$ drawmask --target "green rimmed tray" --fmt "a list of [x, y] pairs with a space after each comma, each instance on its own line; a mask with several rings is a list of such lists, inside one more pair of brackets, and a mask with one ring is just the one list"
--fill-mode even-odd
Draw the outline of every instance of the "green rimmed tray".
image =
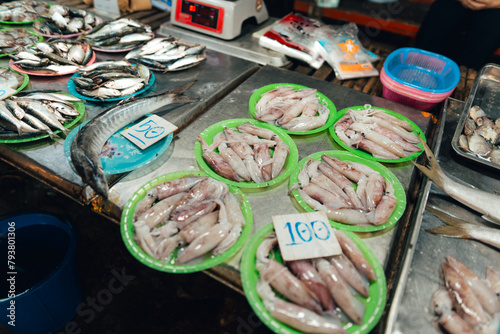
[[[326, 103], [330, 113], [326, 122], [324, 125], [313, 130], [301, 132], [297, 131], [291, 131], [286, 129], [280, 128], [286, 133], [292, 135], [308, 135], [318, 133], [323, 131], [331, 127], [337, 118], [337, 110], [335, 106], [331, 100], [323, 94], [318, 91], [316, 94], [320, 101], [320, 103]], [[260, 99], [263, 94], [270, 91], [282, 86], [290, 86], [294, 88], [294, 90], [309, 89], [310, 87], [295, 84], [285, 83], [277, 83], [273, 84], [267, 85], [256, 90], [251, 96], [249, 100], [249, 111], [252, 117], [256, 119], [256, 104]], [[264, 123], [266, 122], [258, 121]]]
[[147, 266], [160, 271], [171, 273], [191, 273], [204, 270], [220, 264], [233, 256], [244, 246], [250, 235], [253, 223], [253, 218], [250, 205], [244, 194], [239, 189], [229, 185], [229, 191], [233, 193], [241, 195], [243, 200], [241, 207], [246, 223], [238, 240], [234, 245], [221, 255], [215, 257], [207, 256], [203, 262], [195, 264], [177, 265], [173, 263], [176, 258], [176, 251], [170, 262], [166, 263], [152, 258], [142, 250], [140, 246], [133, 239], [134, 232], [133, 221], [133, 216], [136, 206], [140, 200], [144, 198], [147, 192], [155, 186], [164, 182], [188, 176], [209, 176], [207, 173], [199, 171], [181, 171], [163, 175], [156, 178], [147, 183], [137, 190], [125, 206], [122, 213], [120, 228], [121, 234], [126, 247], [132, 255], [140, 262]]
[[[35, 32], [29, 30], [25, 30], [29, 33], [34, 36], [38, 37], [38, 40], [33, 44], [31, 46], [36, 44], [37, 43], [41, 42], [43, 40], [43, 36]], [[10, 55], [15, 54], [19, 51], [15, 51], [15, 52], [6, 53], [2, 54], [0, 54], [0, 58]], [[8, 31], [11, 29], [4, 28], [0, 28], [0, 31]]]
[[[257, 248], [269, 233], [274, 232], [273, 224], [269, 223], [257, 231], [249, 241], [244, 251], [241, 263], [241, 278], [244, 292], [251, 307], [261, 321], [265, 323], [270, 329], [276, 333], [291, 334], [299, 334], [300, 332], [274, 319], [271, 315], [265, 308], [262, 301], [258, 295], [256, 289], [256, 284], [259, 278], [259, 274], [255, 266]], [[387, 289], [384, 271], [377, 259], [369, 247], [358, 237], [352, 232], [346, 231], [345, 233], [351, 238], [365, 256], [373, 268], [378, 278], [376, 282], [371, 282], [369, 288], [369, 298], [358, 297], [366, 306], [362, 324], [358, 325], [351, 323], [344, 323], [344, 329], [350, 333], [355, 334], [364, 334], [368, 333], [373, 329], [380, 319], [384, 310], [387, 298]]]
[[[339, 111], [333, 125], [329, 128], [329, 132], [335, 142], [345, 149], [365, 159], [375, 161], [389, 163], [397, 163], [404, 162], [412, 160], [416, 158], [423, 153], [423, 147], [421, 143], [416, 144], [421, 148], [421, 152], [416, 152], [406, 157], [397, 159], [391, 159], [375, 158], [372, 154], [358, 149], [352, 148], [347, 145], [340, 140], [336, 133], [335, 128], [335, 123], [341, 118], [350, 110], [366, 110], [365, 106], [355, 106], [351, 107], [345, 108]], [[380, 110], [399, 119], [404, 120], [408, 122], [412, 128], [414, 133], [425, 141], [426, 141], [425, 135], [421, 129], [412, 121], [406, 117], [400, 114], [390, 110], [382, 108], [376, 107], [371, 107], [374, 109]]]
[[202, 151], [200, 143], [197, 141], [195, 144], [195, 158], [202, 169], [215, 179], [222, 181], [230, 185], [242, 188], [260, 188], [267, 187], [278, 184], [285, 180], [291, 173], [298, 161], [298, 151], [296, 145], [289, 135], [288, 135], [281, 129], [269, 124], [252, 119], [231, 119], [214, 124], [203, 131], [200, 135], [209, 145], [213, 143], [213, 137], [218, 133], [223, 131], [224, 127], [231, 128], [236, 128], [236, 126], [245, 123], [250, 123], [256, 126], [274, 131], [279, 136], [283, 142], [289, 146], [290, 151], [283, 169], [283, 171], [278, 177], [267, 182], [257, 183], [250, 181], [244, 181], [238, 182], [229, 180], [215, 173], [202, 157]]
[[[331, 221], [332, 226], [338, 229], [359, 232], [370, 232], [382, 230], [390, 227], [396, 224], [404, 213], [406, 206], [406, 194], [402, 185], [395, 175], [388, 169], [380, 163], [362, 158], [351, 153], [342, 151], [324, 151], [322, 152], [317, 152], [308, 156], [301, 160], [290, 176], [289, 187], [291, 189], [293, 185], [298, 182], [298, 175], [300, 171], [309, 157], [313, 158], [314, 160], [321, 161], [321, 155], [326, 155], [337, 158], [344, 161], [359, 162], [373, 169], [381, 174], [384, 178], [393, 184], [395, 196], [397, 200], [397, 204], [392, 214], [387, 222], [378, 226], [372, 225], [362, 226], [352, 225]], [[300, 195], [297, 190], [293, 190], [291, 193], [295, 199], [304, 210], [308, 212], [315, 212], [303, 199]]]
[[5, 68], [22, 76], [23, 76], [23, 81], [21, 85], [16, 89], [16, 93], [20, 92], [22, 90], [28, 85], [29, 81], [29, 77], [27, 74], [19, 72], [9, 67], [0, 67], [1, 68]]
[[[81, 101], [72, 102], [72, 103], [78, 112], [80, 114], [69, 122], [62, 124], [65, 128], [69, 129], [78, 123], [83, 117], [85, 113], [85, 104]], [[0, 139], [0, 143], [12, 144], [17, 143], [22, 143], [34, 141], [42, 139], [49, 137], [48, 133], [43, 135], [28, 137], [30, 136], [8, 139]], [[62, 131], [56, 130], [52, 132], [57, 135]], [[59, 93], [66, 95], [71, 96], [71, 94]]]

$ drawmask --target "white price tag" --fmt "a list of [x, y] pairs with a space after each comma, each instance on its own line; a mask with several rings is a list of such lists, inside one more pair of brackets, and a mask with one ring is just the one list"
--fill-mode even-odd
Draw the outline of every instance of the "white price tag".
[[4, 88], [0, 88], [0, 100], [2, 100], [16, 93], [16, 90], [13, 89], [9, 87], [2, 87]]
[[144, 149], [150, 146], [166, 136], [177, 129], [175, 125], [156, 115], [152, 115], [139, 123], [121, 132], [122, 135], [140, 148]]
[[108, 12], [119, 15], [120, 13], [119, 5], [118, 4], [118, 0], [94, 0], [93, 3], [94, 3], [94, 7], [98, 10], [102, 10]]
[[334, 232], [325, 213], [320, 211], [320, 212], [285, 215], [273, 216], [273, 222], [279, 245], [282, 258], [287, 261], [325, 257], [342, 254], [342, 251]]

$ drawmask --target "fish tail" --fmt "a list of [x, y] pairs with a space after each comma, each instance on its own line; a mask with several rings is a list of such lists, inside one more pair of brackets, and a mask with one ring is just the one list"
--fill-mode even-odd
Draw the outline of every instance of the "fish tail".
[[468, 232], [464, 229], [459, 227], [446, 225], [444, 225], [435, 228], [426, 230], [427, 232], [440, 235], [457, 238], [466, 239], [472, 238]]
[[412, 161], [415, 166], [436, 184], [439, 188], [443, 189], [443, 180], [446, 176], [440, 166], [435, 156], [432, 152], [428, 145], [425, 143], [421, 137], [418, 137], [423, 147], [429, 162], [430, 167], [424, 166], [416, 163]]
[[199, 99], [198, 98], [187, 96], [182, 95], [178, 96], [175, 96], [172, 101], [172, 104], [179, 104], [193, 102], [199, 101]]
[[197, 80], [194, 80], [190, 82], [176, 88], [168, 92], [170, 94], [175, 94], [180, 95], [182, 94], [190, 88], [196, 81]]

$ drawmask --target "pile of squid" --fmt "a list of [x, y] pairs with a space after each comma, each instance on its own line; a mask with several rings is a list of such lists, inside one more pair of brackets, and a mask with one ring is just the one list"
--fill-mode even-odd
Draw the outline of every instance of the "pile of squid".
[[72, 8], [57, 4], [54, 4], [41, 15], [45, 20], [34, 22], [33, 27], [38, 32], [49, 35], [70, 35], [92, 30], [99, 23], [95, 15], [82, 9]]
[[478, 106], [474, 106], [469, 109], [468, 116], [464, 125], [463, 133], [459, 138], [459, 146], [467, 152], [471, 153], [477, 156], [488, 160], [496, 164], [500, 164], [500, 118], [495, 120], [490, 119], [482, 108]]
[[148, 255], [155, 259], [167, 262], [172, 260], [175, 249], [175, 265], [192, 264], [203, 260], [208, 256], [217, 256], [223, 253], [235, 244], [239, 237], [245, 224], [240, 202], [241, 198], [230, 192], [226, 184], [208, 177], [194, 176], [188, 176], [162, 183], [147, 192], [146, 196], [137, 204], [134, 214], [133, 221], [135, 232], [135, 240]]
[[37, 20], [46, 10], [48, 6], [47, 2], [26, 0], [27, 1], [21, 1], [3, 2], [0, 6], [0, 21], [21, 22], [25, 22]]
[[[203, 158], [212, 169], [219, 175], [229, 180], [238, 182], [243, 181], [252, 181], [256, 183], [260, 183], [267, 182], [279, 176], [282, 171], [290, 151], [289, 147], [274, 131], [249, 124], [239, 124], [236, 129], [226, 128], [214, 136], [213, 142], [210, 146], [202, 137], [198, 136], [197, 139], [201, 145]], [[271, 158], [271, 149], [275, 149]]]
[[82, 41], [75, 41], [57, 38], [51, 38], [44, 42], [37, 43], [32, 47], [25, 51], [10, 56], [13, 60], [14, 64], [25, 70], [42, 74], [64, 74], [76, 72], [80, 68], [89, 63], [92, 58], [93, 54], [92, 48], [86, 43]]
[[14, 90], [16, 90], [23, 84], [24, 80], [24, 76], [18, 73], [7, 68], [0, 67], [0, 87], [8, 87]]
[[302, 132], [314, 130], [324, 125], [328, 119], [330, 112], [326, 103], [322, 103], [317, 95], [317, 90], [311, 88], [295, 90], [290, 86], [282, 86], [268, 92], [264, 93], [256, 104], [256, 111], [255, 115], [258, 120], [263, 121], [290, 131]]
[[418, 136], [413, 132], [414, 130], [408, 122], [390, 115], [382, 110], [366, 105], [364, 110], [357, 110], [351, 109], [342, 117], [336, 122], [334, 126], [336, 135], [347, 146], [365, 151], [380, 159], [397, 159], [406, 157], [416, 152], [423, 151], [420, 147], [416, 145], [419, 141]]
[[436, 322], [448, 333], [453, 334], [497, 334], [500, 324], [500, 274], [488, 265], [486, 268], [486, 274], [485, 279], [481, 278], [472, 270], [462, 262], [450, 256], [447, 256], [441, 267], [444, 284], [432, 295], [431, 308], [436, 318]]
[[8, 30], [0, 30], [0, 54], [3, 54], [22, 51], [36, 43], [38, 40], [38, 36], [29, 33], [26, 29], [20, 28], [15, 28]]
[[131, 64], [125, 61], [106, 61], [104, 62], [98, 62], [81, 69], [76, 76], [72, 78], [77, 92], [81, 95], [102, 100], [109, 98], [116, 98], [128, 96], [142, 89], [147, 85], [151, 77], [151, 73], [147, 67], [139, 64]]
[[124, 57], [131, 61], [141, 63], [156, 71], [175, 71], [184, 69], [195, 66], [205, 59], [205, 46], [185, 41], [170, 36], [162, 38], [156, 38], [148, 42], [139, 48], [132, 50]]
[[74, 107], [73, 102], [81, 101], [78, 98], [64, 94], [60, 94], [50, 91], [24, 91], [0, 102], [0, 138], [5, 139], [12, 139], [22, 137], [30, 137], [48, 134], [52, 139], [56, 137], [53, 131], [59, 130], [63, 133], [67, 133], [70, 131], [63, 126], [79, 115], [78, 110]]
[[94, 46], [100, 49], [111, 50], [119, 50], [127, 48], [132, 48], [152, 39], [153, 36], [151, 27], [131, 19], [122, 18], [117, 20], [107, 22], [100, 25], [90, 32], [82, 36]]
[[397, 199], [394, 194], [393, 184], [386, 180], [380, 173], [365, 165], [357, 162], [348, 162], [323, 154], [320, 162], [311, 158], [307, 159], [305, 165], [298, 175], [298, 183], [291, 187], [291, 191], [296, 189], [306, 204], [315, 210], [324, 211], [329, 219], [336, 222], [352, 225], [373, 225], [377, 226], [386, 223], [392, 214], [397, 204]]
[[[349, 333], [343, 329], [342, 322], [349, 323], [362, 324], [365, 311], [364, 301], [369, 297], [369, 284], [376, 281], [377, 277], [372, 267], [358, 247], [345, 233], [339, 230], [334, 231], [342, 249], [342, 254], [329, 257], [290, 261], [283, 264], [273, 258], [277, 241], [274, 233], [269, 234], [263, 242], [258, 247], [256, 257], [256, 267], [259, 272], [259, 279], [257, 283], [257, 292], [267, 310], [273, 318], [293, 328], [305, 333], [331, 333], [336, 334]], [[277, 297], [276, 293], [280, 294], [284, 299]]]

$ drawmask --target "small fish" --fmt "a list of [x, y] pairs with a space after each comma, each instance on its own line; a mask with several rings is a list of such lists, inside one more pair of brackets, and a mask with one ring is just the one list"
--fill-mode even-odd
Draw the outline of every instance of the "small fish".
[[428, 177], [440, 188], [451, 197], [463, 204], [484, 215], [483, 218], [494, 223], [500, 224], [500, 196], [496, 194], [480, 190], [457, 182], [448, 177], [440, 167], [436, 158], [425, 142], [419, 137], [429, 162], [430, 168], [413, 162], [418, 169]]

